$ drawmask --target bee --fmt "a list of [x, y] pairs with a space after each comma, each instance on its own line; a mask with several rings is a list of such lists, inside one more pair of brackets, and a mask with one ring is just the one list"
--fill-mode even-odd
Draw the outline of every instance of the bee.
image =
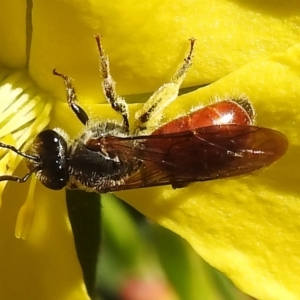
[[287, 138], [281, 132], [253, 125], [254, 112], [249, 100], [223, 100], [194, 111], [185, 116], [179, 117], [163, 125], [157, 126], [162, 111], [177, 97], [178, 91], [191, 64], [195, 40], [190, 39], [190, 49], [182, 64], [173, 77], [171, 82], [164, 85], [155, 92], [136, 115], [137, 127], [130, 129], [128, 105], [125, 100], [117, 94], [114, 82], [110, 74], [109, 61], [102, 47], [100, 36], [95, 36], [100, 59], [100, 72], [103, 80], [102, 85], [105, 96], [111, 106], [122, 118], [122, 122], [106, 122], [90, 119], [86, 112], [78, 105], [76, 93], [71, 78], [53, 70], [53, 74], [62, 78], [64, 82], [69, 106], [85, 128], [73, 141], [61, 129], [45, 130], [39, 133], [25, 152], [23, 152], [8, 144], [0, 143], [0, 147], [9, 149], [25, 158], [29, 172], [23, 177], [8, 175], [0, 175], [0, 181], [15, 181], [21, 183], [26, 182], [31, 175], [35, 174], [42, 184], [50, 189], [57, 190], [66, 187], [70, 189], [80, 189], [90, 192], [104, 193], [130, 189], [168, 185], [174, 188], [181, 188], [194, 182], [218, 179], [247, 174], [272, 164], [286, 152], [288, 145]]

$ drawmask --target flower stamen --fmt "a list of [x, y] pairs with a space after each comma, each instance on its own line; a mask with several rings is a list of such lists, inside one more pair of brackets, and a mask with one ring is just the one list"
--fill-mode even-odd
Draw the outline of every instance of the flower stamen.
[[20, 209], [18, 214], [17, 219], [15, 230], [15, 234], [16, 238], [20, 238], [24, 240], [26, 239], [29, 233], [33, 223], [35, 214], [35, 203], [34, 198], [36, 183], [37, 178], [33, 177], [32, 176], [30, 183], [30, 185], [25, 203], [23, 205]]
[[[10, 72], [6, 70], [0, 70], [0, 137], [1, 141], [7, 144], [15, 146], [17, 149], [26, 148], [26, 144], [30, 142], [33, 138], [49, 124], [50, 118], [50, 114], [52, 107], [52, 103], [46, 94], [42, 94], [39, 90], [29, 78], [28, 74], [24, 71]], [[26, 200], [18, 214], [15, 230], [15, 234], [17, 238], [26, 239], [30, 231], [33, 222], [35, 209], [34, 198], [36, 179], [31, 178], [28, 194]], [[0, 149], [0, 175], [12, 175], [23, 158], [15, 153], [6, 149]], [[1, 197], [7, 182], [4, 181], [0, 183], [0, 208], [1, 206]]]

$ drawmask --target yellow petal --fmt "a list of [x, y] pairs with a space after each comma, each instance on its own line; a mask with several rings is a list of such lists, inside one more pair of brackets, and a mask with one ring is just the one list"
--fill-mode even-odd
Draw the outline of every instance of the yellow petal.
[[22, 68], [26, 67], [27, 62], [26, 35], [26, 1], [20, 1], [16, 0], [10, 1], [0, 0], [0, 39], [1, 43], [0, 56], [0, 65], [9, 67], [14, 68]]
[[300, 43], [286, 52], [261, 59], [247, 65], [217, 82], [209, 86], [178, 98], [174, 103], [174, 111], [176, 106], [185, 107], [196, 101], [207, 103], [210, 98], [217, 95], [221, 98], [226, 96], [236, 97], [242, 94], [248, 96], [256, 108], [258, 125], [280, 130], [289, 138], [290, 146], [286, 155], [275, 164], [266, 169], [241, 178], [198, 183], [182, 189], [160, 188], [117, 193], [119, 196], [151, 219], [176, 232], [189, 242], [200, 255], [211, 264], [227, 274], [242, 290], [259, 299], [298, 299], [300, 295], [298, 276], [300, 269], [299, 251], [300, 243], [299, 171], [300, 167], [299, 155], [300, 101]]
[[188, 39], [194, 36], [198, 41], [194, 66], [184, 85], [188, 86], [209, 83], [229, 73], [249, 61], [272, 52], [281, 51], [293, 45], [298, 39], [299, 18], [295, 13], [300, 7], [299, 1], [289, 2], [288, 6], [284, 2], [264, 4], [257, 3], [249, 4], [224, 0], [173, 1], [169, 0], [163, 1], [155, 0], [144, 5], [130, 4], [126, 1], [111, 2], [87, 1], [65, 2], [58, 0], [50, 1], [36, 0], [33, 9], [33, 33], [30, 66], [31, 74], [38, 84], [48, 90], [54, 88], [63, 100], [64, 90], [51, 73], [54, 68], [74, 78], [79, 94], [82, 101], [92, 102], [103, 101], [98, 70], [98, 56], [93, 36], [101, 33], [105, 50], [110, 56], [112, 73], [117, 83], [119, 94], [133, 94], [152, 91], [168, 80], [182, 60], [183, 55], [188, 47]]
[[22, 204], [22, 195], [26, 195], [27, 186], [19, 184], [17, 190], [15, 184], [8, 184], [7, 189], [5, 190], [3, 206], [0, 212], [0, 232], [1, 238], [0, 253], [1, 269], [0, 292], [3, 299], [46, 299], [59, 299], [63, 300], [68, 299], [89, 299], [82, 281], [82, 273], [77, 261], [77, 256], [74, 247], [74, 243], [67, 215], [65, 204], [65, 193], [47, 190], [39, 184], [35, 194], [36, 213], [33, 226], [26, 241], [14, 238], [15, 217], [17, 212]]

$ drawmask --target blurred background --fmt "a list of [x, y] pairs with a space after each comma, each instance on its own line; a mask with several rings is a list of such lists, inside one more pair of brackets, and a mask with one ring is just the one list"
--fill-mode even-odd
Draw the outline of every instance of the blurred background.
[[197, 300], [201, 299], [208, 300], [249, 300], [254, 299], [243, 293], [223, 274], [206, 263], [183, 239], [172, 232], [148, 220], [134, 209], [113, 195], [109, 194], [104, 195], [90, 194], [78, 191], [68, 191], [67, 200], [70, 220], [72, 224], [78, 257], [82, 267], [87, 288], [93, 300]]

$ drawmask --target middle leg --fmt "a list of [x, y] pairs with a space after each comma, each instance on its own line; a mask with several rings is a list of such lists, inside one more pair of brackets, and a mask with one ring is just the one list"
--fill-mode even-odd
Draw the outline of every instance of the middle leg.
[[100, 57], [100, 65], [99, 67], [101, 75], [103, 79], [103, 83], [102, 83], [104, 94], [107, 100], [111, 105], [111, 106], [116, 112], [120, 113], [123, 119], [123, 123], [128, 133], [129, 131], [129, 113], [128, 106], [125, 100], [117, 94], [115, 87], [115, 83], [110, 73], [109, 62], [108, 56], [104, 52], [99, 35], [95, 36]]

